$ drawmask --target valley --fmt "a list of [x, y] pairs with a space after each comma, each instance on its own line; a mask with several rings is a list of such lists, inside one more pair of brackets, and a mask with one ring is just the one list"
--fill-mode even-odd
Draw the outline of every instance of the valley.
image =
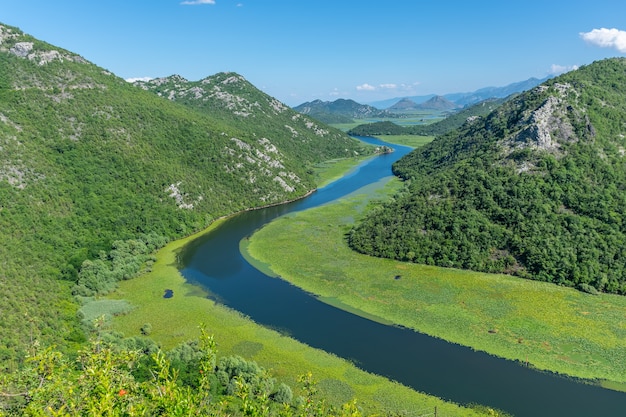
[[[0, 372], [0, 415], [90, 415], [210, 414], [215, 415], [342, 415], [532, 416], [618, 414], [626, 402], [626, 164], [626, 58], [605, 59], [553, 78], [514, 84], [496, 93], [489, 89], [458, 96], [431, 96], [418, 103], [407, 97], [386, 110], [348, 100], [307, 102], [297, 112], [255, 87], [237, 72], [222, 72], [192, 82], [179, 75], [129, 82], [75, 54], [0, 23]], [[391, 154], [386, 142], [399, 144]]]

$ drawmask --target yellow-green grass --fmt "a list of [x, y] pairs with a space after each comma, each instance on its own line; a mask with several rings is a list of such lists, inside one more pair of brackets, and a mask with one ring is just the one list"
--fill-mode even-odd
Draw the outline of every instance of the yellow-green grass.
[[382, 140], [390, 143], [403, 145], [415, 148], [420, 147], [430, 142], [434, 139], [434, 136], [403, 135], [377, 135], [376, 137]]
[[371, 154], [370, 156], [366, 156], [350, 158], [345, 158], [327, 161], [320, 163], [315, 166], [315, 181], [319, 189], [320, 188], [346, 175], [346, 173], [355, 168], [359, 164], [372, 157]]
[[[445, 416], [477, 416], [479, 412], [420, 393], [381, 377], [364, 372], [347, 361], [296, 341], [275, 331], [262, 327], [248, 318], [209, 299], [203, 290], [186, 282], [176, 267], [177, 255], [184, 246], [199, 235], [195, 235], [169, 244], [158, 252], [151, 272], [129, 281], [120, 282], [119, 289], [108, 298], [126, 300], [135, 307], [131, 312], [115, 317], [111, 323], [112, 329], [130, 336], [140, 335], [140, 328], [149, 322], [152, 329], [150, 336], [164, 348], [170, 348], [184, 341], [195, 339], [199, 334], [198, 326], [202, 323], [215, 338], [220, 355], [238, 354], [271, 370], [274, 376], [293, 387], [297, 387], [297, 377], [310, 370], [318, 382], [320, 391], [329, 403], [338, 405], [357, 397], [358, 403], [368, 414], [390, 411], [396, 413], [413, 410], [432, 410], [436, 407]], [[166, 289], [173, 291], [173, 298], [163, 298]], [[218, 222], [206, 231], [210, 231]]]
[[607, 387], [618, 389], [626, 388], [626, 297], [605, 294], [596, 296], [546, 283], [499, 275], [427, 266], [369, 257], [354, 252], [346, 245], [345, 234], [372, 198], [384, 198], [398, 183], [393, 179], [379, 195], [374, 188], [361, 190], [338, 202], [277, 219], [253, 235], [245, 248], [248, 257], [281, 277], [335, 305], [350, 306], [351, 310], [378, 317], [383, 321], [396, 323], [430, 335], [506, 358], [523, 362], [540, 369], [591, 380], [599, 380]]

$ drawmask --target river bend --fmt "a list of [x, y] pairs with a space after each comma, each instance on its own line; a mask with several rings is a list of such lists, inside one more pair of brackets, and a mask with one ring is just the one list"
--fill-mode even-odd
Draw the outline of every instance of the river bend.
[[[420, 391], [461, 404], [479, 403], [504, 410], [516, 416], [548, 417], [561, 416], [576, 417], [624, 415], [626, 408], [626, 394], [533, 370], [518, 363], [501, 359], [404, 328], [383, 325], [330, 306], [285, 281], [264, 275], [245, 260], [239, 250], [239, 242], [270, 221], [284, 214], [318, 206], [342, 197], [366, 185], [391, 175], [391, 164], [411, 150], [406, 147], [393, 145], [395, 152], [369, 160], [341, 179], [296, 202], [242, 213], [230, 218], [214, 230], [189, 244], [182, 255], [182, 273], [187, 280], [205, 288], [220, 302], [250, 317], [257, 323], [279, 330], [302, 342], [352, 361], [364, 370], [388, 377]], [[372, 138], [359, 138], [373, 144], [390, 145]]]

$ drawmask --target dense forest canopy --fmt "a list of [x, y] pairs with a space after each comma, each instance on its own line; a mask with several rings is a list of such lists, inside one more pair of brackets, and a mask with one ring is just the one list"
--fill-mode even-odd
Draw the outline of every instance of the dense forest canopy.
[[[300, 197], [315, 187], [311, 170], [317, 162], [370, 152], [362, 143], [296, 112], [255, 88], [234, 72], [218, 74], [188, 87], [194, 95], [202, 85], [203, 100], [174, 102], [129, 83], [77, 55], [34, 38], [13, 27], [0, 24], [0, 240], [0, 302], [3, 307], [0, 328], [0, 368], [15, 368], [14, 361], [34, 339], [63, 346], [84, 341], [76, 316], [77, 305], [73, 296], [100, 294], [117, 279], [126, 279], [137, 271], [145, 255], [140, 248], [157, 248], [161, 243], [204, 228], [219, 216]], [[88, 266], [80, 277], [80, 270], [86, 260]]]
[[578, 288], [590, 292], [600, 291], [626, 294], [626, 67], [626, 59], [616, 58], [596, 62], [551, 80], [509, 101], [488, 115], [469, 121], [456, 130], [407, 155], [394, 166], [394, 172], [406, 181], [406, 187], [393, 201], [373, 209], [369, 216], [351, 231], [348, 242], [355, 250], [372, 255], [421, 263], [491, 272], [502, 272]]

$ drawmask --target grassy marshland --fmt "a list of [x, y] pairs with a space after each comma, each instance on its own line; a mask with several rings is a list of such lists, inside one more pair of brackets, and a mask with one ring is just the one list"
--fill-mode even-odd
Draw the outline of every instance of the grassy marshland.
[[614, 295], [592, 295], [546, 283], [505, 276], [420, 265], [370, 257], [358, 254], [347, 247], [344, 235], [372, 201], [389, 197], [400, 184], [393, 179], [383, 190], [371, 186], [335, 203], [278, 219], [254, 234], [245, 249], [264, 268], [306, 290], [319, 295], [327, 302], [417, 330], [425, 333], [509, 359], [525, 362], [534, 367], [582, 378], [602, 380], [604, 385], [623, 390], [626, 378], [626, 298]]
[[[209, 299], [202, 289], [187, 283], [177, 269], [177, 255], [187, 243], [218, 226], [222, 220], [218, 220], [209, 229], [185, 239], [172, 242], [158, 251], [150, 272], [131, 280], [119, 282], [118, 290], [99, 303], [100, 312], [90, 312], [93, 316], [105, 313], [116, 314], [109, 324], [112, 330], [121, 332], [127, 336], [140, 336], [142, 327], [149, 323], [151, 330], [150, 337], [167, 350], [182, 342], [197, 338], [199, 324], [203, 323], [218, 343], [219, 355], [238, 354], [271, 370], [274, 376], [293, 387], [297, 386], [297, 377], [306, 371], [311, 371], [319, 384], [320, 393], [332, 404], [341, 404], [355, 397], [367, 413], [385, 412], [402, 413], [411, 410], [434, 410], [435, 405], [443, 416], [474, 416], [483, 415], [480, 411], [466, 408], [418, 392], [384, 378], [364, 372], [349, 362], [327, 353], [313, 348], [257, 324], [248, 318]], [[317, 181], [321, 186], [340, 176], [362, 159], [332, 161], [319, 166]], [[163, 298], [165, 290], [172, 290], [173, 298]], [[125, 314], [119, 314], [120, 308], [128, 309]]]
[[[368, 413], [386, 412], [399, 413], [410, 410], [434, 410], [435, 405], [444, 416], [477, 416], [482, 414], [415, 391], [381, 377], [364, 372], [349, 362], [327, 353], [307, 346], [277, 332], [263, 327], [237, 312], [219, 305], [207, 298], [202, 290], [187, 283], [176, 268], [176, 257], [181, 248], [198, 235], [168, 244], [156, 254], [157, 259], [150, 272], [132, 280], [121, 282], [118, 290], [108, 298], [112, 301], [124, 299], [134, 307], [129, 313], [116, 316], [111, 323], [112, 329], [130, 336], [140, 335], [142, 327], [148, 323], [152, 328], [150, 336], [164, 348], [171, 348], [184, 341], [197, 338], [199, 324], [203, 323], [218, 343], [219, 355], [236, 354], [255, 361], [272, 372], [275, 377], [293, 387], [297, 386], [297, 377], [310, 369], [318, 383], [321, 394], [332, 404], [342, 404], [354, 398], [358, 398], [358, 403]], [[173, 298], [163, 297], [165, 289], [173, 290]]]

